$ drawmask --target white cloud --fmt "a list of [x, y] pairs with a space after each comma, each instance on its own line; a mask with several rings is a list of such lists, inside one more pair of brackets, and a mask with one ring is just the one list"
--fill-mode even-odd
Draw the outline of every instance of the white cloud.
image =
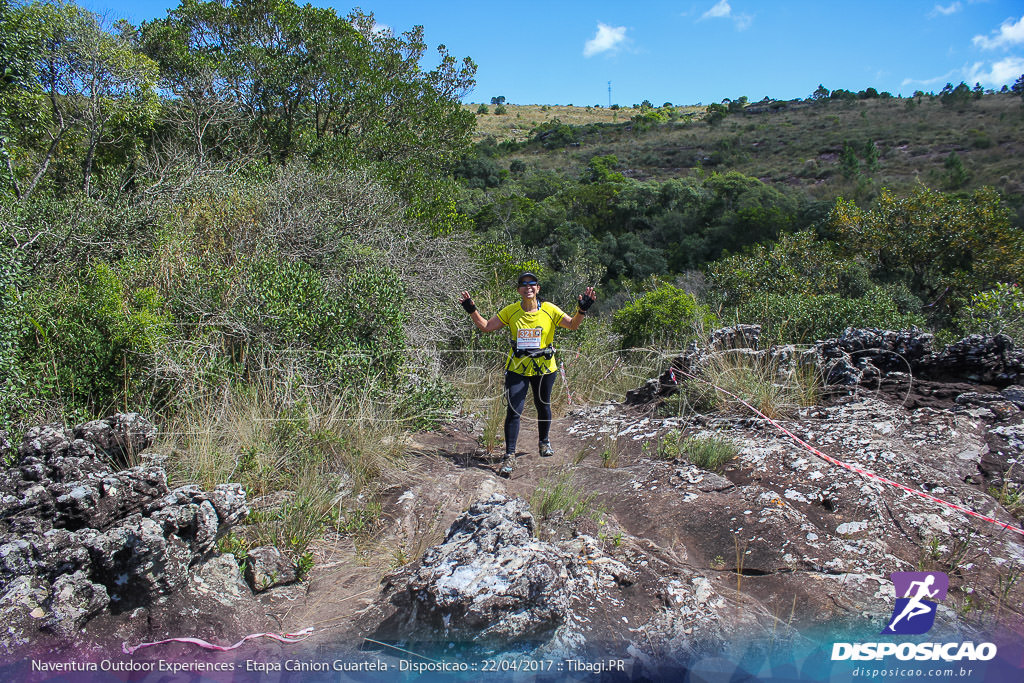
[[605, 52], [612, 51], [616, 51], [620, 45], [626, 40], [626, 27], [613, 27], [599, 22], [597, 31], [594, 37], [586, 42], [583, 51], [584, 57], [590, 57]]
[[737, 30], [742, 31], [749, 27], [752, 23], [754, 16], [744, 13], [734, 14], [728, 0], [720, 0], [716, 4], [701, 15], [700, 20], [708, 19], [721, 18], [732, 19], [735, 24]]
[[1012, 18], [1005, 20], [997, 31], [993, 31], [990, 36], [978, 35], [973, 38], [973, 43], [978, 46], [984, 49], [992, 49], [1024, 43], [1024, 15], [1016, 23]]
[[1004, 84], [1012, 84], [1024, 71], [1024, 57], [1011, 56], [995, 62], [990, 62], [979, 61], [948, 72], [940, 76], [924, 79], [905, 78], [900, 86], [916, 85], [925, 86], [943, 85], [948, 82], [954, 84], [963, 81], [970, 85], [978, 82], [991, 87], [999, 87]]
[[728, 0], [719, 0], [719, 2], [703, 14], [701, 18], [703, 19], [714, 18], [723, 18], [731, 16], [731, 7]]
[[962, 5], [960, 1], [956, 1], [947, 6], [935, 5], [935, 6], [931, 14], [933, 16], [941, 15], [948, 16], [958, 12], [962, 9]]
[[393, 34], [393, 30], [389, 25], [385, 24], [379, 23], [375, 21], [372, 30], [373, 33], [378, 35], [385, 36]]
[[736, 25], [737, 30], [742, 31], [749, 27], [753, 21], [753, 15], [743, 13], [743, 14], [734, 15], [733, 19]]
[[958, 69], [948, 72], [943, 75], [931, 78], [923, 79], [906, 78], [901, 82], [901, 86], [905, 86], [913, 84], [923, 86], [939, 84], [943, 84], [950, 81], [955, 78], [960, 79], [957, 75], [963, 71]]
[[974, 64], [968, 72], [967, 83], [977, 82], [992, 86], [1000, 86], [1004, 84], [1012, 84], [1024, 71], [1024, 57], [1011, 56], [986, 66], [981, 62]]

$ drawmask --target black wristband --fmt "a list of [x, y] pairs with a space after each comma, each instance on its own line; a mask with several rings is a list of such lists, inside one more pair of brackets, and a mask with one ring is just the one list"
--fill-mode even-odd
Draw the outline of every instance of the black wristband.
[[585, 317], [587, 315], [587, 311], [579, 307], [578, 306], [574, 314], [577, 314]]
[[461, 304], [466, 312], [470, 314], [478, 310], [471, 298], [466, 299], [461, 301]]
[[583, 294], [582, 297], [578, 303], [578, 307], [581, 312], [585, 315], [587, 311], [596, 300], [592, 297], [588, 296], [587, 294]]

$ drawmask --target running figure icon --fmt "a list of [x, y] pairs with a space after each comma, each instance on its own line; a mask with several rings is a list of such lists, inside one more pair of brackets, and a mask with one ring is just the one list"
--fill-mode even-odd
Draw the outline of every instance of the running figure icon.
[[937, 602], [945, 599], [948, 588], [948, 576], [941, 572], [896, 572], [891, 574], [897, 597], [894, 605], [891, 619], [881, 634], [922, 634], [930, 630], [934, 624], [937, 608]]
[[922, 603], [922, 599], [926, 597], [933, 598], [939, 593], [939, 589], [929, 590], [934, 583], [936, 577], [930, 573], [923, 581], [915, 581], [910, 583], [909, 589], [908, 593], [917, 587], [917, 592], [913, 595], [908, 595], [909, 600], [901, 613], [893, 619], [888, 626], [888, 630], [895, 631], [895, 625], [906, 616], [907, 621], [916, 616], [930, 613], [934, 610], [934, 605], [927, 605]]

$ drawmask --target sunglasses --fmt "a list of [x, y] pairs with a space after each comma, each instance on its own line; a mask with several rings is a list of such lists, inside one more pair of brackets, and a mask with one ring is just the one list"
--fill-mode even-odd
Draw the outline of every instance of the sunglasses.
[[518, 283], [518, 287], [524, 287], [537, 286], [539, 283], [535, 281], [529, 281], [525, 282]]

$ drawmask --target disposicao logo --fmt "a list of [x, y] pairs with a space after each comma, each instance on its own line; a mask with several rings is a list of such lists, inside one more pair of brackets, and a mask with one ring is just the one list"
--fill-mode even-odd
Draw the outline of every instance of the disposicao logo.
[[[945, 599], [949, 583], [948, 576], [941, 572], [896, 572], [891, 574], [897, 598], [890, 618], [880, 635], [919, 635], [928, 632], [934, 625], [938, 601]], [[861, 642], [857, 643], [834, 643], [831, 660], [881, 660], [888, 656], [895, 656], [898, 660], [939, 661], [989, 661], [997, 655], [996, 645], [992, 643], [955, 642], [939, 643], [932, 642], [912, 643], [877, 642]]]
[[882, 635], [898, 634], [903, 635], [915, 635], [927, 633], [934, 624], [938, 601], [945, 599], [947, 593], [949, 580], [947, 574], [940, 572], [896, 572], [891, 574], [897, 597], [893, 612], [886, 628], [881, 631]]

